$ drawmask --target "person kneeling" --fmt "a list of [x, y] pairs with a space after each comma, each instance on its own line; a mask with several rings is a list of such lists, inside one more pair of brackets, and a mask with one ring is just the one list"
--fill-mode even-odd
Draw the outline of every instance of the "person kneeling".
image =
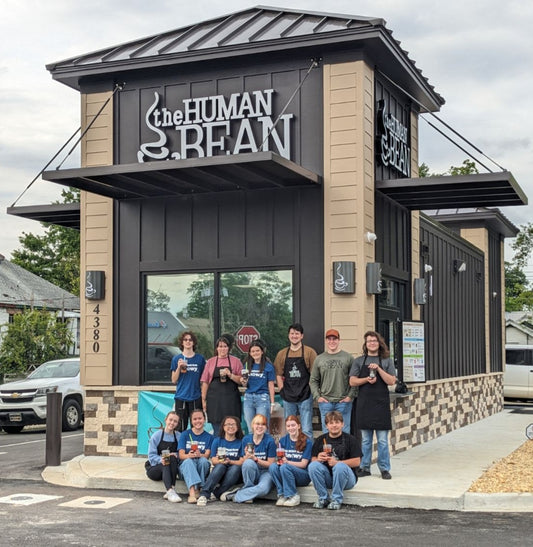
[[[357, 438], [342, 431], [344, 424], [342, 414], [336, 410], [325, 414], [325, 424], [328, 432], [315, 439], [312, 450], [312, 460], [308, 468], [309, 474], [314, 487], [318, 495], [318, 501], [314, 503], [313, 508], [335, 510], [340, 509], [344, 498], [343, 491], [354, 487], [357, 481], [355, 470], [359, 466], [362, 453]], [[327, 490], [331, 488], [331, 500]]]

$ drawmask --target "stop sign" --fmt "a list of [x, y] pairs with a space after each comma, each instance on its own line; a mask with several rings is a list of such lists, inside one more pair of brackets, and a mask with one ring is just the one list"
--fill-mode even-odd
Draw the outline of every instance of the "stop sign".
[[243, 325], [237, 332], [235, 337], [236, 341], [236, 345], [243, 353], [247, 353], [252, 342], [255, 340], [259, 339], [260, 335], [259, 331], [253, 326], [247, 325]]

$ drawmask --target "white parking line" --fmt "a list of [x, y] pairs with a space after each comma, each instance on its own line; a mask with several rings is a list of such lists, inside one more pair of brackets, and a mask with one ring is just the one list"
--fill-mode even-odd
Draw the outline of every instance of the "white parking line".
[[23, 505], [25, 506], [43, 502], [62, 498], [64, 496], [53, 496], [36, 494], [26, 493], [17, 493], [4, 497], [0, 498], [0, 503], [16, 505]]
[[[2, 448], [25, 445], [26, 444], [30, 444], [41, 443], [46, 442], [46, 438], [41, 439], [32, 441], [27, 441], [9, 444], [3, 445], [2, 444]], [[83, 433], [79, 433], [77, 434], [72, 435], [68, 435], [61, 437], [64, 439], [73, 437], [82, 436], [85, 434]]]
[[77, 499], [59, 504], [59, 506], [77, 508], [89, 508], [108, 509], [127, 502], [132, 501], [132, 498], [117, 498], [107, 497], [85, 496]]

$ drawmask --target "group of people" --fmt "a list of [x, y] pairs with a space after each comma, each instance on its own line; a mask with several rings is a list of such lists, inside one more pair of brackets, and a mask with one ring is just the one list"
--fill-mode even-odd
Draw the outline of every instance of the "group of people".
[[[146, 475], [154, 480], [163, 480], [167, 491], [164, 497], [172, 502], [182, 501], [174, 488], [179, 475], [188, 487], [188, 502], [204, 506], [211, 500], [233, 501], [237, 503], [251, 503], [255, 498], [265, 496], [274, 486], [277, 491], [277, 506], [293, 507], [301, 503], [296, 488], [312, 483], [319, 496], [315, 508], [341, 509], [344, 490], [353, 488], [359, 477], [370, 476], [373, 438], [376, 434], [378, 454], [377, 463], [383, 479], [391, 479], [388, 440], [391, 423], [388, 386], [396, 382], [396, 372], [383, 336], [371, 330], [364, 335], [363, 354], [355, 359], [340, 347], [340, 333], [334, 328], [325, 333], [326, 350], [318, 356], [313, 348], [303, 345], [304, 328], [296, 322], [288, 328], [289, 346], [279, 351], [273, 363], [268, 360], [264, 343], [260, 339], [252, 342], [244, 363], [230, 353], [233, 341], [232, 335], [222, 335], [215, 343], [215, 355], [207, 361], [196, 352], [197, 338], [192, 331], [182, 332], [178, 340], [182, 353], [174, 357], [171, 364], [171, 381], [176, 384], [175, 409], [166, 416], [164, 428], [155, 432], [150, 440]], [[276, 442], [268, 432], [271, 411], [274, 405], [276, 382], [282, 399], [287, 434]], [[314, 440], [312, 427], [313, 399], [318, 403], [323, 434]], [[210, 421], [215, 437], [204, 430], [206, 420]], [[249, 433], [243, 437], [241, 412]], [[355, 424], [351, 424], [353, 399], [355, 399]], [[242, 406], [239, 387], [245, 387]]]

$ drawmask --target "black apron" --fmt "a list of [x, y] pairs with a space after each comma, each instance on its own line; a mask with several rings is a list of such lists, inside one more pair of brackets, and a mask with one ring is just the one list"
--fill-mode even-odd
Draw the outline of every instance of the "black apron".
[[[378, 372], [376, 372], [376, 384], [365, 383], [359, 386], [358, 390], [356, 416], [356, 425], [357, 429], [375, 430], [392, 430], [389, 393], [388, 386], [383, 380]], [[368, 357], [366, 355], [359, 375], [360, 379], [369, 376], [369, 369], [366, 363]], [[379, 363], [381, 367], [381, 358], [379, 358]]]
[[281, 398], [288, 402], [295, 403], [303, 401], [309, 398], [311, 394], [309, 383], [310, 374], [305, 362], [304, 353], [304, 346], [302, 343], [301, 352], [301, 356], [297, 357], [288, 357], [290, 347], [287, 349], [283, 372], [284, 378], [283, 387], [280, 391]]
[[174, 441], [165, 441], [164, 438], [164, 430], [163, 433], [161, 437], [161, 439], [157, 447], [157, 452], [160, 456], [161, 455], [163, 450], [169, 450], [169, 452], [173, 453], [177, 453], [178, 442], [175, 431], [173, 432], [174, 436]]
[[235, 416], [240, 418], [241, 414], [241, 399], [237, 384], [228, 378], [226, 382], [221, 382], [220, 377], [220, 368], [227, 368], [231, 369], [229, 358], [227, 367], [218, 367], [218, 357], [217, 357], [212, 379], [208, 387], [206, 404], [208, 418], [210, 423], [220, 424], [225, 416]]

